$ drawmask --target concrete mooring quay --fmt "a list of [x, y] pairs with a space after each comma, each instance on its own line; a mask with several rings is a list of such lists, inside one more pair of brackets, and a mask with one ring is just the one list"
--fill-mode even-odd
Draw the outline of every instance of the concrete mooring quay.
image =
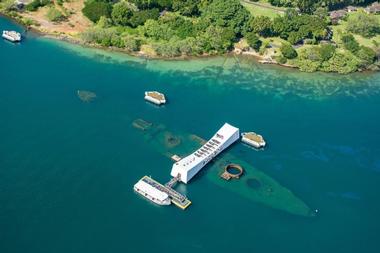
[[170, 198], [172, 203], [173, 203], [178, 207], [184, 210], [185, 209], [189, 206], [191, 205], [191, 201], [185, 196], [171, 188], [176, 182], [172, 179], [166, 184], [169, 186], [165, 186], [161, 184], [150, 177], [146, 176], [145, 176], [142, 180], [150, 185], [155, 188], [169, 195]]

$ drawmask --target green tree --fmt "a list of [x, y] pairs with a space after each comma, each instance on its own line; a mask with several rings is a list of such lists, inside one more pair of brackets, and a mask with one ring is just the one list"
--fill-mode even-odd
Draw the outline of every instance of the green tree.
[[318, 7], [314, 12], [313, 14], [321, 19], [325, 19], [329, 16], [327, 8], [323, 7]]
[[172, 0], [127, 0], [130, 2], [136, 5], [140, 10], [143, 9], [159, 8], [160, 10], [167, 9], [171, 9], [172, 5]]
[[262, 44], [262, 42], [257, 35], [253, 32], [247, 32], [245, 35], [245, 37], [250, 47], [251, 47], [257, 51], [259, 50]]
[[288, 38], [287, 37], [288, 42], [292, 44], [293, 45], [297, 44], [298, 43], [303, 40], [304, 36], [305, 37], [302, 33], [298, 31], [299, 32], [290, 32]]
[[100, 0], [87, 0], [82, 11], [85, 16], [93, 22], [95, 23], [99, 20], [101, 16], [110, 17], [112, 9], [112, 7], [110, 3]]
[[253, 18], [251, 22], [251, 27], [254, 32], [260, 34], [260, 35], [265, 37], [270, 36], [273, 34], [273, 23], [271, 19], [269, 17], [265, 16], [260, 16]]
[[48, 20], [54, 22], [58, 22], [64, 20], [66, 17], [58, 10], [54, 7], [52, 7], [48, 9], [46, 16]]
[[348, 18], [347, 23], [347, 30], [350, 32], [361, 35], [368, 38], [372, 37], [380, 33], [380, 23], [378, 19], [374, 16], [369, 15], [363, 12], [359, 12], [354, 15], [350, 15]]
[[162, 24], [155, 20], [154, 20], [148, 19], [150, 20], [147, 20], [142, 28], [143, 34], [147, 37], [154, 38], [152, 39], [158, 40], [162, 39], [163, 40], [168, 40], [175, 35], [175, 32], [172, 30], [168, 24]]
[[126, 2], [122, 2], [124, 1], [120, 2], [119, 2], [113, 5], [113, 7], [111, 15], [112, 19], [114, 22], [116, 24], [125, 26], [129, 24], [129, 20], [133, 14], [132, 9], [131, 11], [130, 5]]
[[359, 43], [357, 42], [352, 34], [344, 34], [346, 35], [342, 35], [341, 40], [345, 49], [349, 50], [349, 51], [354, 53], [355, 52], [359, 50]]
[[157, 20], [159, 17], [159, 9], [155, 8], [152, 9], [142, 10], [134, 12], [132, 16], [129, 21], [129, 22], [132, 27], [136, 27], [140, 25], [144, 25], [145, 23], [148, 19]]
[[373, 63], [374, 62], [376, 58], [376, 54], [375, 51], [368, 47], [362, 46], [361, 46], [357, 52], [354, 54], [362, 61], [362, 65], [364, 65], [366, 66]]
[[129, 50], [127, 51], [132, 51], [132, 52], [140, 50], [141, 42], [141, 40], [133, 36], [128, 36], [124, 38], [124, 43], [125, 49]]
[[81, 35], [82, 39], [87, 43], [96, 43], [106, 47], [112, 46], [112, 43], [118, 43], [117, 39], [118, 35], [115, 30], [116, 29], [110, 28], [102, 28], [94, 27], [87, 30], [83, 33]]
[[189, 19], [186, 19], [182, 16], [175, 14], [169, 14], [171, 15], [166, 15], [160, 19], [160, 22], [164, 23], [169, 25], [172, 30], [176, 32], [176, 34], [178, 37], [183, 39], [187, 37], [194, 36], [195, 34], [193, 24]]
[[297, 57], [297, 53], [295, 49], [289, 44], [287, 43], [283, 43], [280, 49], [281, 52], [283, 56], [287, 58], [288, 59], [293, 59]]
[[174, 11], [178, 11], [181, 15], [188, 16], [194, 16], [199, 15], [199, 10], [198, 5], [202, 1], [198, 0], [173, 0], [172, 7]]
[[2, 9], [6, 11], [8, 11], [12, 10], [15, 6], [15, 1], [13, 0], [2, 0], [4, 1], [0, 1], [0, 9]]
[[154, 44], [153, 46], [155, 50], [159, 55], [167, 57], [176, 57], [181, 55], [180, 46], [180, 40], [176, 37], [174, 37], [164, 43], [159, 42]]
[[242, 33], [247, 27], [250, 16], [249, 12], [240, 4], [239, 0], [213, 0], [205, 9], [203, 16], [211, 20], [211, 22], [217, 26], [222, 27], [228, 27], [232, 28], [235, 33], [238, 34]]
[[47, 5], [51, 3], [51, 0], [33, 0], [33, 1], [26, 5], [25, 9], [29, 11], [35, 11], [40, 7], [46, 6]]
[[344, 53], [336, 52], [328, 61], [323, 63], [319, 69], [328, 72], [337, 72], [342, 74], [346, 74], [351, 73], [357, 71], [359, 64], [359, 62], [355, 56], [350, 53]]
[[217, 26], [215, 26], [211, 25], [213, 26], [208, 27], [205, 31], [200, 37], [201, 41], [203, 41], [203, 48], [205, 48], [205, 51], [209, 52], [211, 51], [215, 51], [219, 53], [223, 53], [225, 52], [232, 47], [233, 41], [235, 37], [234, 30], [233, 32], [232, 28], [228, 28]]
[[325, 45], [321, 45], [319, 49], [319, 53], [321, 57], [322, 61], [326, 61], [328, 60], [334, 55], [336, 48], [334, 45], [328, 44], [323, 44]]
[[112, 26], [112, 20], [109, 18], [104, 17], [106, 16], [101, 16], [96, 25], [96, 27], [101, 28], [108, 28]]
[[199, 18], [193, 19], [193, 27], [194, 33], [199, 34], [205, 31], [208, 27], [212, 25], [210, 20], [206, 18], [201, 17]]
[[314, 6], [315, 0], [296, 0], [296, 4], [298, 8], [299, 8], [302, 13], [312, 13], [314, 9]]
[[294, 3], [293, 4], [294, 0], [268, 0], [268, 2], [275, 6], [288, 7], [292, 7]]
[[298, 42], [303, 39], [308, 38], [317, 40], [325, 37], [327, 33], [328, 25], [327, 21], [316, 16], [306, 14], [298, 15], [289, 10], [283, 17], [278, 17], [274, 19], [273, 24], [273, 32], [279, 36], [284, 39], [288, 39], [291, 34], [290, 42], [293, 44]]

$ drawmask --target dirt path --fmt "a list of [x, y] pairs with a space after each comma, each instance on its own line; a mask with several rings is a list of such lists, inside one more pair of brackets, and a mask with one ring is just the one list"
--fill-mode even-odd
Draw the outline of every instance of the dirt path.
[[82, 14], [82, 9], [84, 5], [84, 0], [73, 0], [70, 2], [64, 2], [63, 7], [59, 5], [54, 0], [54, 4], [57, 9], [64, 13], [70, 13], [68, 16], [66, 21], [58, 22], [51, 22], [45, 17], [49, 7], [48, 6], [41, 8], [34, 12], [25, 12], [21, 14], [23, 17], [31, 19], [37, 22], [40, 25], [33, 27], [39, 30], [52, 34], [58, 33], [62, 33], [73, 36], [78, 34], [84, 31], [93, 24]]
[[276, 7], [271, 5], [265, 4], [258, 2], [252, 2], [248, 0], [241, 0], [241, 2], [243, 2], [247, 4], [263, 8], [268, 9], [274, 10], [282, 14], [285, 13], [284, 9], [279, 7]]

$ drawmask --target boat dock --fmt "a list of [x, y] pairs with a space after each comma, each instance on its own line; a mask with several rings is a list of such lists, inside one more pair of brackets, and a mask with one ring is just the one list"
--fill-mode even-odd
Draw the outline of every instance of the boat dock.
[[172, 179], [165, 186], [156, 181], [150, 177], [146, 176], [145, 176], [141, 179], [145, 182], [157, 189], [168, 194], [170, 198], [172, 203], [183, 210], [185, 210], [191, 203], [191, 202], [187, 197], [176, 191], [170, 187], [176, 183], [176, 180]]

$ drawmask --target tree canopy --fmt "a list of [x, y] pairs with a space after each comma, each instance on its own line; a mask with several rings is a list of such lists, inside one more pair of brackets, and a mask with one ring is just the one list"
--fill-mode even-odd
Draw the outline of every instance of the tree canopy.
[[110, 17], [112, 9], [112, 5], [104, 0], [87, 0], [83, 9], [82, 10], [83, 13], [87, 18], [96, 23], [100, 18], [101, 16]]
[[371, 3], [378, 1], [376, 0], [268, 0], [272, 5], [286, 7], [298, 7], [302, 13], [310, 13], [315, 10], [319, 7], [326, 7], [330, 9], [330, 10], [335, 9], [343, 8], [343, 7], [351, 5], [367, 5]]
[[113, 6], [112, 14], [111, 15], [114, 22], [119, 25], [128, 25], [129, 23], [129, 19], [132, 17], [133, 13], [133, 12], [130, 5], [126, 2], [122, 2], [124, 1], [120, 2], [119, 2], [114, 5]]
[[368, 38], [375, 36], [380, 33], [380, 24], [379, 20], [375, 17], [367, 14], [363, 12], [359, 12], [354, 15], [350, 15], [348, 18], [347, 23], [347, 30], [350, 32], [361, 35]]
[[203, 14], [204, 17], [209, 19], [216, 25], [222, 27], [227, 27], [232, 29], [236, 34], [239, 34], [246, 30], [247, 22], [249, 21], [250, 15], [248, 11], [242, 6], [238, 0], [213, 0], [210, 5], [207, 6]]

